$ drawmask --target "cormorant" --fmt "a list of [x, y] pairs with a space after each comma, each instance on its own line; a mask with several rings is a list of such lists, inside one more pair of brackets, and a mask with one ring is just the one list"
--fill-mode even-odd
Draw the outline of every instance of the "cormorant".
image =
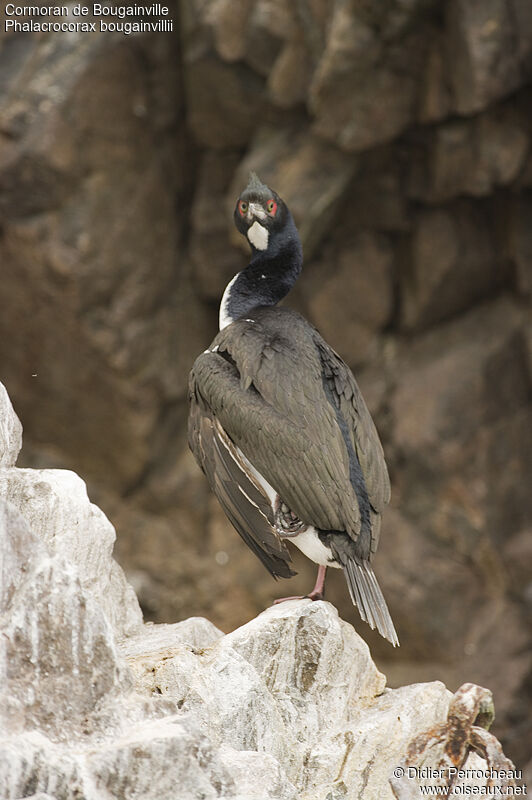
[[302, 246], [292, 215], [283, 200], [252, 173], [248, 185], [238, 199], [234, 213], [235, 225], [251, 244], [251, 262], [228, 283], [220, 307], [220, 331], [209, 348], [197, 358], [190, 374], [189, 445], [231, 523], [275, 578], [292, 576], [287, 539], [319, 566], [315, 588], [307, 596], [312, 599], [322, 599], [326, 567], [343, 568], [353, 602], [366, 622], [394, 645], [399, 644], [394, 626], [371, 565], [378, 544], [382, 512], [390, 497], [390, 484], [382, 447], [375, 427], [351, 370], [308, 321], [292, 310], [276, 305], [292, 288], [302, 269]]

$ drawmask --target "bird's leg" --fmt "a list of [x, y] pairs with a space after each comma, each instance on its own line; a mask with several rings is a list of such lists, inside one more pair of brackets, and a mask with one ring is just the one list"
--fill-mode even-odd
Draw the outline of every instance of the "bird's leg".
[[308, 595], [302, 596], [293, 596], [281, 598], [274, 600], [274, 604], [278, 604], [288, 600], [301, 599], [322, 600], [324, 596], [324, 585], [327, 566], [319, 565], [318, 572], [314, 588]]
[[317, 576], [314, 588], [307, 596], [312, 600], [319, 600], [323, 599], [324, 595], [324, 589], [325, 579], [327, 567], [323, 565], [319, 565], [318, 570]]

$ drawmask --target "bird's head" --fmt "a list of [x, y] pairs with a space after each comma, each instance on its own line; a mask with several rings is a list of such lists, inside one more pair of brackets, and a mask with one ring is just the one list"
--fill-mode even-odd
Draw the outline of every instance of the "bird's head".
[[256, 174], [251, 172], [248, 184], [239, 197], [234, 212], [234, 218], [237, 229], [247, 238], [254, 250], [263, 251], [270, 249], [277, 234], [285, 227], [289, 214], [287, 207], [279, 196], [271, 189], [260, 181]]

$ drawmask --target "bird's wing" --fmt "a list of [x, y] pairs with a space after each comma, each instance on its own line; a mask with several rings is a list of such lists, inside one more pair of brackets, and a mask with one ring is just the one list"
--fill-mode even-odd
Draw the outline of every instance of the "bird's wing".
[[[369, 464], [371, 483], [377, 484], [373, 477], [373, 461], [380, 459], [367, 451], [374, 443], [382, 455], [380, 443], [353, 376], [344, 363], [344, 368], [356, 390], [331, 388], [327, 365], [331, 361], [339, 371], [341, 361], [308, 323], [296, 314], [283, 309], [264, 309], [253, 313], [253, 321], [239, 320], [219, 333], [213, 344], [217, 352], [202, 354], [197, 360], [194, 369], [206, 402], [232, 441], [274, 488], [286, 504], [306, 523], [325, 530], [346, 531], [355, 542], [364, 526], [366, 543], [360, 555], [367, 558], [374, 548], [373, 533], [379, 500], [384, 500], [385, 492], [372, 491], [373, 501], [367, 496], [363, 463]], [[345, 386], [351, 383], [344, 375]]]
[[346, 422], [357, 457], [361, 467], [371, 506], [375, 512], [381, 512], [390, 499], [390, 481], [381, 443], [371, 416], [352, 372], [338, 354], [315, 332], [315, 340], [319, 351], [328, 394], [333, 398]]
[[274, 577], [289, 577], [295, 574], [290, 568], [291, 556], [275, 529], [271, 503], [238, 451], [204, 401], [197, 385], [194, 368], [191, 373], [189, 386], [190, 410], [188, 431], [190, 447], [226, 514], [237, 531]]

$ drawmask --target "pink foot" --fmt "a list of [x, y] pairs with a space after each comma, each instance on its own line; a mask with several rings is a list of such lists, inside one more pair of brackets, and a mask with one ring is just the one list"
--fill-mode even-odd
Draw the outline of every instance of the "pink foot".
[[303, 596], [292, 596], [275, 599], [272, 604], [279, 604], [286, 601], [293, 600], [306, 599], [310, 599], [314, 601], [318, 600], [322, 600], [324, 596], [322, 592], [314, 590], [307, 595]]
[[305, 596], [291, 596], [287, 597], [284, 597], [276, 599], [273, 602], [274, 605], [279, 604], [286, 601], [293, 600], [305, 599]]
[[290, 600], [301, 599], [322, 600], [324, 597], [324, 584], [326, 571], [327, 567], [319, 565], [318, 573], [315, 585], [312, 591], [308, 595], [302, 596], [293, 596], [281, 598], [274, 600], [274, 604], [278, 604]]

